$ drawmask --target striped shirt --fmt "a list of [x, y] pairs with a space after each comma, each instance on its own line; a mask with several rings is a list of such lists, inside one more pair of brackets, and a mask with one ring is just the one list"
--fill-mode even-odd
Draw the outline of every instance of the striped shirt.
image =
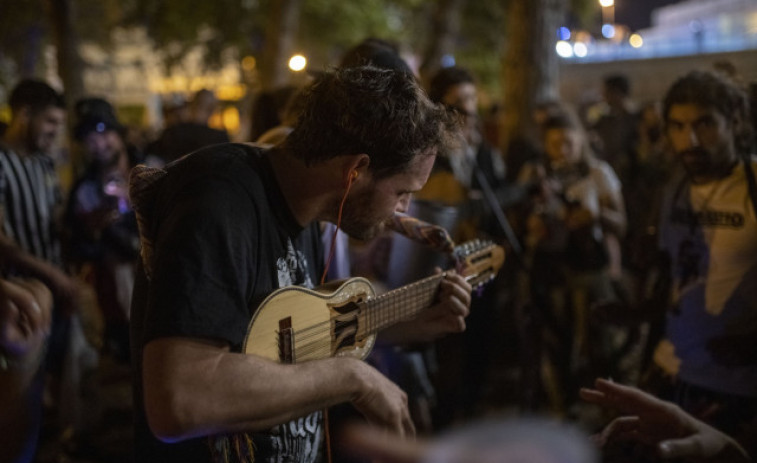
[[41, 259], [58, 266], [61, 265], [60, 239], [57, 227], [56, 210], [63, 200], [53, 162], [47, 155], [36, 153], [23, 157], [18, 156], [15, 152], [4, 146], [0, 146], [0, 204], [3, 220], [2, 233], [9, 237], [23, 250]]

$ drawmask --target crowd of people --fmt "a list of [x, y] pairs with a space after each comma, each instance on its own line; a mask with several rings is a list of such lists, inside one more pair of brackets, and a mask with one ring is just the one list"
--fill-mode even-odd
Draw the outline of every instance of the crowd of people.
[[[476, 76], [461, 66], [443, 68], [423, 83], [391, 42], [370, 38], [347, 52], [335, 69], [314, 75], [311, 84], [261, 93], [254, 101], [250, 140], [237, 140], [208, 123], [217, 105], [212, 91], [199, 91], [184, 111], [166, 115], [166, 126], [155, 140], [135, 146], [111, 101], [93, 95], [77, 101], [68, 115], [63, 95], [40, 80], [24, 79], [8, 94], [12, 117], [0, 142], [0, 360], [2, 461], [34, 462], [43, 426], [56, 423], [42, 438], [87, 441], [98, 416], [87, 403], [87, 374], [106, 356], [132, 371], [134, 431], [129, 453], [136, 461], [364, 461], [490, 461], [450, 444], [471, 445], [470, 434], [493, 436], [493, 455], [506, 459], [518, 433], [544, 433], [534, 447], [576, 445], [575, 461], [652, 461], [679, 457], [744, 462], [757, 455], [757, 159], [748, 95], [740, 81], [716, 68], [689, 72], [673, 82], [664, 99], [636, 106], [626, 77], [612, 74], [603, 81], [603, 101], [581, 109], [565, 101], [538, 101], [532, 116], [535, 129], [501, 149], [480, 112]], [[351, 287], [326, 303], [326, 320], [316, 319], [288, 293], [274, 321], [257, 309], [278, 289], [294, 285], [310, 289], [354, 275], [366, 278], [377, 295], [433, 276], [434, 292], [415, 317], [382, 327], [375, 340], [365, 327], [367, 293]], [[444, 227], [455, 245], [481, 239], [506, 249], [506, 264], [489, 283], [474, 290], [454, 258], [403, 240], [386, 225], [400, 212]], [[595, 436], [602, 457], [594, 456], [584, 435], [528, 421], [470, 426], [484, 417], [505, 416], [504, 402], [519, 416], [538, 414], [561, 420]], [[82, 167], [71, 188], [62, 189], [54, 154], [67, 117], [71, 118], [71, 147]], [[255, 324], [272, 324], [269, 341], [247, 336]], [[507, 391], [499, 386], [505, 370], [516, 372], [517, 387]], [[270, 357], [247, 353], [270, 341]], [[464, 438], [439, 438], [458, 428]]]

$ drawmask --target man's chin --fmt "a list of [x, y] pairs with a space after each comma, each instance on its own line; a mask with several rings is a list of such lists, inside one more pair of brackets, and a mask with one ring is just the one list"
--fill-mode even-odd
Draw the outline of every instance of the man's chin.
[[358, 229], [342, 229], [346, 234], [352, 238], [357, 239], [363, 241], [369, 241], [373, 239], [382, 234], [386, 227], [384, 223], [381, 223], [367, 227]]

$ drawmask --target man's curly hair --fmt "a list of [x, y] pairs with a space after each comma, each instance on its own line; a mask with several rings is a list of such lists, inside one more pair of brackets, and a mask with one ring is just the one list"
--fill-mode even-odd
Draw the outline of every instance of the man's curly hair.
[[369, 170], [377, 178], [384, 178], [402, 172], [417, 155], [433, 155], [454, 141], [458, 123], [443, 107], [431, 102], [414, 77], [410, 74], [368, 66], [361, 66], [324, 73], [304, 91], [304, 106], [293, 131], [285, 140], [285, 148], [310, 165], [338, 156], [364, 153], [370, 156]]

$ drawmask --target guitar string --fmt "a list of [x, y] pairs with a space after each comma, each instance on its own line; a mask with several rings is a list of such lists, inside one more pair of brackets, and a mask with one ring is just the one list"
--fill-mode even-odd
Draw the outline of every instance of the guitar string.
[[[418, 292], [412, 293], [408, 291], [402, 291], [393, 295], [393, 300], [387, 300], [383, 307], [379, 310], [387, 321], [396, 320], [400, 318], [396, 312], [408, 312], [410, 316], [415, 312], [428, 306], [433, 299], [433, 292]], [[314, 355], [318, 358], [331, 353], [331, 346], [330, 337], [324, 338], [318, 333], [319, 338], [312, 342], [302, 343], [308, 337], [298, 337], [295, 346], [295, 350], [299, 359], [306, 359]], [[411, 310], [399, 310], [398, 303], [411, 305]], [[426, 290], [435, 288], [427, 286]]]

